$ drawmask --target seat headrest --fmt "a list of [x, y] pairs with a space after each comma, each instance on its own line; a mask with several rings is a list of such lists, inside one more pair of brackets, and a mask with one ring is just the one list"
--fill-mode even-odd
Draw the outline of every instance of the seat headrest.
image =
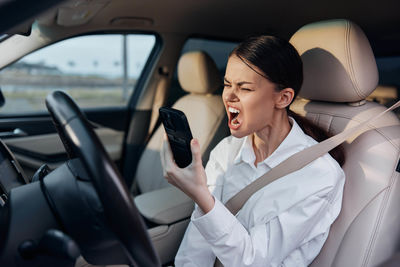
[[355, 23], [343, 19], [341, 20], [330, 20], [309, 24], [301, 28], [294, 34], [290, 40], [291, 44], [297, 49], [303, 61], [304, 75], [304, 80], [302, 88], [299, 95], [310, 100], [315, 100], [337, 102], [356, 102], [364, 99], [376, 88], [378, 81], [378, 73], [375, 59], [369, 42], [362, 30]]
[[206, 53], [202, 51], [192, 51], [194, 52], [189, 52], [182, 55], [178, 63], [178, 79], [181, 86], [184, 90], [190, 93], [203, 94], [207, 94], [212, 93], [218, 89], [222, 84], [222, 80], [215, 63], [211, 57]]

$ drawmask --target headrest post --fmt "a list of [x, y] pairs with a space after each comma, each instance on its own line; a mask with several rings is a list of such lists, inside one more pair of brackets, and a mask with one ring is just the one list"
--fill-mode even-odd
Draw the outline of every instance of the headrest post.
[[362, 100], [354, 102], [348, 102], [347, 104], [350, 106], [356, 107], [364, 105], [366, 102], [365, 98], [364, 100]]

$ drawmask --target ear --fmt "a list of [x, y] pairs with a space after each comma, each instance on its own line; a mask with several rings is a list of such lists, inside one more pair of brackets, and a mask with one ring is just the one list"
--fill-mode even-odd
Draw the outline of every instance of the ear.
[[293, 89], [291, 88], [284, 88], [283, 90], [279, 91], [279, 95], [275, 104], [276, 108], [281, 109], [283, 109], [290, 105], [294, 97], [295, 93]]

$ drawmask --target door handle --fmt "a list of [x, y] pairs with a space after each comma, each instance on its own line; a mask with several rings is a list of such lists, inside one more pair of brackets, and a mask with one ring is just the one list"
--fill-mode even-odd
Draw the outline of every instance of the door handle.
[[17, 137], [21, 137], [28, 136], [28, 134], [26, 132], [19, 128], [16, 128], [12, 131], [8, 131], [0, 132], [0, 138]]

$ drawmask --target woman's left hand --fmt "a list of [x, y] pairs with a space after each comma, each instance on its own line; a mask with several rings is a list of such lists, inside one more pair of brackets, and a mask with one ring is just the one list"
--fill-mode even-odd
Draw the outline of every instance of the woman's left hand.
[[191, 144], [192, 160], [191, 164], [184, 168], [179, 168], [174, 161], [171, 149], [166, 136], [164, 134], [163, 147], [161, 154], [161, 160], [163, 167], [164, 176], [169, 183], [177, 187], [195, 201], [205, 214], [212, 209], [214, 205], [214, 199], [207, 187], [207, 177], [202, 163], [200, 150], [200, 146], [197, 139], [192, 139]]

